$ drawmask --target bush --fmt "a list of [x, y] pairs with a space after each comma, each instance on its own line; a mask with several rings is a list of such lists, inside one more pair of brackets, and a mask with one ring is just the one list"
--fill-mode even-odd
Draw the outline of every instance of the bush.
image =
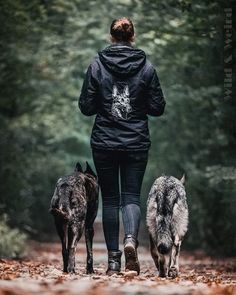
[[10, 228], [7, 223], [7, 216], [5, 215], [0, 217], [0, 238], [1, 236], [0, 243], [0, 257], [19, 258], [23, 254], [25, 247], [26, 240], [27, 236], [23, 233], [17, 229]]

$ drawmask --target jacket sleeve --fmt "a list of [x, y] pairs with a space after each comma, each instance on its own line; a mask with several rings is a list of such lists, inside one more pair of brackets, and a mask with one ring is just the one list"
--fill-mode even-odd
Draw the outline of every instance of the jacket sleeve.
[[164, 112], [165, 107], [166, 103], [165, 100], [159, 81], [156, 70], [153, 67], [151, 78], [147, 86], [147, 114], [153, 116], [161, 116]]
[[86, 74], [82, 87], [81, 93], [80, 95], [78, 104], [81, 111], [84, 115], [89, 116], [94, 115], [97, 113], [98, 109], [98, 84], [94, 76], [93, 71], [93, 64], [90, 64], [86, 73]]

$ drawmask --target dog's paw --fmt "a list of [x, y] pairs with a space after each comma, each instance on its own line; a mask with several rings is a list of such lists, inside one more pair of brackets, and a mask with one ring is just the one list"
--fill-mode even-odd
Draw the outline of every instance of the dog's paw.
[[159, 277], [164, 278], [166, 277], [166, 273], [163, 271], [159, 271]]
[[171, 267], [168, 272], [168, 276], [172, 278], [173, 279], [177, 277], [178, 275], [178, 271], [176, 267]]
[[68, 266], [67, 269], [67, 273], [69, 273], [74, 274], [75, 272], [75, 267], [73, 266]]
[[86, 269], [86, 274], [91, 274], [95, 273], [93, 268], [90, 267]]

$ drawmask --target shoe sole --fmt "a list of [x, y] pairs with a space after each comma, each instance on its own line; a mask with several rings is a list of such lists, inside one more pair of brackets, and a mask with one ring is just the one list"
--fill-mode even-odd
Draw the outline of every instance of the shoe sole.
[[140, 271], [140, 267], [136, 253], [136, 251], [132, 244], [130, 243], [128, 243], [124, 248], [124, 249], [126, 264], [125, 270], [128, 271], [136, 271], [139, 275]]

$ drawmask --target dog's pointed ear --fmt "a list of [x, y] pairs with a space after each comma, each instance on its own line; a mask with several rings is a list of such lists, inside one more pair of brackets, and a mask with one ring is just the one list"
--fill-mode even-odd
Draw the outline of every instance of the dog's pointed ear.
[[124, 92], [123, 94], [126, 96], [129, 96], [129, 89], [128, 85], [125, 85]]
[[97, 177], [97, 176], [93, 170], [92, 169], [88, 162], [86, 160], [86, 170], [83, 172], [89, 174], [95, 177], [96, 179]]
[[185, 174], [185, 172], [180, 180], [183, 185], [185, 185], [186, 179]]
[[75, 172], [79, 172], [83, 173], [83, 170], [81, 164], [78, 162], [77, 162], [74, 170]]
[[118, 93], [118, 90], [116, 85], [113, 85], [113, 92], [112, 93], [113, 97], [116, 97]]

